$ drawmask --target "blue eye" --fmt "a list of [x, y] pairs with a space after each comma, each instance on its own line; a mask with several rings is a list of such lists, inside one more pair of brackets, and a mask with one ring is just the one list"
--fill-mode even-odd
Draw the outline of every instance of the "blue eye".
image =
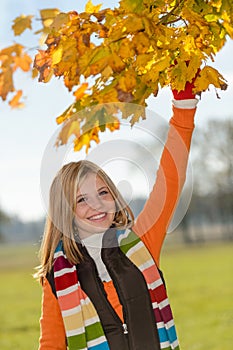
[[99, 192], [99, 196], [102, 196], [108, 194], [108, 191], [107, 190], [103, 190]]

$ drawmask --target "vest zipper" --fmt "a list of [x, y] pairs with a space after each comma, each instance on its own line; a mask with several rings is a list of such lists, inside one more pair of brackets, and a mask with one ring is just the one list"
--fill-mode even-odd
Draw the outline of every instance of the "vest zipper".
[[128, 334], [127, 324], [125, 323], [123, 323], [122, 326], [123, 328], [123, 332], [124, 334]]
[[[123, 329], [123, 333], [125, 334], [128, 334], [127, 324], [126, 323], [122, 323], [122, 322], [120, 318], [110, 303], [108, 299], [109, 298], [105, 298], [106, 304], [109, 310], [112, 314], [115, 319]], [[95, 280], [96, 278], [97, 283], [101, 283], [103, 286], [103, 283], [100, 278], [95, 275], [94, 274]], [[104, 286], [103, 287], [104, 289]]]
[[[119, 298], [119, 300], [122, 306], [123, 311], [123, 315], [124, 321], [127, 320], [127, 316], [126, 311], [121, 301], [123, 299], [122, 296], [120, 285], [119, 286], [118, 281], [113, 279], [113, 276], [110, 270], [107, 265], [106, 265], [104, 261], [103, 261], [109, 274], [111, 278], [114, 283], [113, 283]], [[123, 332], [123, 334], [128, 334], [128, 330], [127, 323], [121, 323], [122, 324]], [[121, 321], [120, 317], [118, 316], [116, 312], [113, 308], [108, 300], [107, 299], [109, 306], [115, 314], [119, 319]]]
[[[110, 303], [107, 297], [105, 299], [106, 305], [118, 324], [123, 330], [123, 334], [128, 334], [127, 324], [122, 322], [120, 318]], [[104, 291], [103, 280], [102, 282], [98, 274], [96, 275], [94, 272], [94, 277], [96, 281], [99, 286], [102, 285], [101, 288], [102, 287]], [[87, 256], [91, 259], [95, 267], [96, 267], [95, 261], [94, 260], [90, 255], [87, 250], [85, 246], [83, 244], [83, 247], [86, 251]], [[112, 277], [111, 274], [110, 277]], [[107, 269], [107, 266], [106, 267]], [[97, 268], [96, 269], [97, 271]]]

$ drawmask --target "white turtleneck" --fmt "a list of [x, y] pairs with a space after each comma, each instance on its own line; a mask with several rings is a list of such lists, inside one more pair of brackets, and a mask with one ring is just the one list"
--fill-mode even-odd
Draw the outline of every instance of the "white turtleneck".
[[88, 251], [88, 252], [94, 261], [95, 261], [98, 272], [100, 277], [102, 281], [106, 281], [107, 282], [111, 280], [111, 278], [107, 270], [105, 265], [102, 260], [101, 255], [102, 241], [104, 233], [103, 231], [103, 233], [99, 233], [93, 234], [90, 236], [81, 240], [81, 241]]

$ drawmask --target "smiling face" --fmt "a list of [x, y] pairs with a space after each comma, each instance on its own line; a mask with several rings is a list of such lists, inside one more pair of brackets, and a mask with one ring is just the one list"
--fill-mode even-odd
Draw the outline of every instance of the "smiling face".
[[81, 182], [80, 186], [78, 188], [76, 200], [76, 210], [75, 212], [76, 224], [78, 228], [79, 235], [81, 239], [85, 238], [95, 233], [99, 233], [104, 231], [108, 229], [112, 224], [115, 215], [116, 207], [115, 202], [106, 184], [99, 176], [92, 172], [89, 172]]

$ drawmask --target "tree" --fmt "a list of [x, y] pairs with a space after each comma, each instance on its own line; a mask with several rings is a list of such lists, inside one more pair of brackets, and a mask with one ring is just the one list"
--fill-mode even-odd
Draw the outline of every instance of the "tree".
[[233, 176], [233, 156], [231, 151], [233, 136], [233, 123], [232, 119], [229, 118], [225, 119], [213, 119], [209, 120], [204, 130], [198, 130], [194, 143], [193, 153], [195, 157], [193, 161], [194, 163], [194, 170], [195, 186], [197, 194], [204, 195], [214, 193], [218, 193], [227, 194], [232, 192]]
[[[225, 79], [215, 68], [205, 64], [209, 58], [213, 61], [217, 52], [222, 48], [228, 37], [233, 38], [233, 4], [231, 0], [156, 0], [121, 0], [118, 8], [101, 10], [101, 5], [95, 5], [89, 0], [83, 13], [71, 12], [63, 13], [56, 9], [44, 9], [40, 11], [42, 27], [36, 34], [40, 33], [44, 39], [44, 45], [34, 57], [30, 57], [23, 46], [17, 43], [0, 51], [1, 70], [0, 75], [0, 95], [3, 100], [8, 100], [12, 107], [20, 107], [22, 92], [14, 87], [14, 72], [19, 68], [24, 71], [32, 70], [33, 78], [39, 73], [39, 81], [46, 83], [53, 77], [62, 77], [65, 87], [74, 95], [74, 101], [57, 119], [57, 124], [64, 124], [56, 145], [66, 144], [71, 135], [74, 135], [74, 149], [78, 152], [84, 145], [88, 151], [92, 140], [99, 143], [99, 132], [103, 132], [107, 129], [113, 131], [119, 128], [119, 114], [124, 118], [129, 118], [132, 125], [145, 118], [145, 114], [141, 108], [132, 115], [128, 103], [146, 106], [146, 100], [151, 94], [157, 95], [159, 89], [169, 85], [181, 91], [187, 81], [191, 81], [199, 70], [199, 74], [195, 84], [195, 92], [205, 91], [211, 83], [218, 89], [226, 89]], [[12, 28], [16, 36], [21, 34], [25, 29], [33, 27], [33, 15], [16, 17]], [[14, 91], [14, 97], [9, 96]]]
[[192, 157], [194, 176], [193, 196], [188, 214], [188, 219], [195, 221], [200, 224], [216, 226], [224, 239], [233, 239], [232, 231], [233, 223], [233, 157], [231, 152], [233, 135], [233, 121], [229, 118], [225, 119], [213, 119], [209, 120], [206, 126], [203, 130], [198, 130], [194, 138]]
[[[10, 221], [10, 217], [0, 208], [0, 227], [1, 229], [2, 224], [3, 224]], [[0, 243], [4, 241], [4, 237], [0, 229], [0, 242]]]

